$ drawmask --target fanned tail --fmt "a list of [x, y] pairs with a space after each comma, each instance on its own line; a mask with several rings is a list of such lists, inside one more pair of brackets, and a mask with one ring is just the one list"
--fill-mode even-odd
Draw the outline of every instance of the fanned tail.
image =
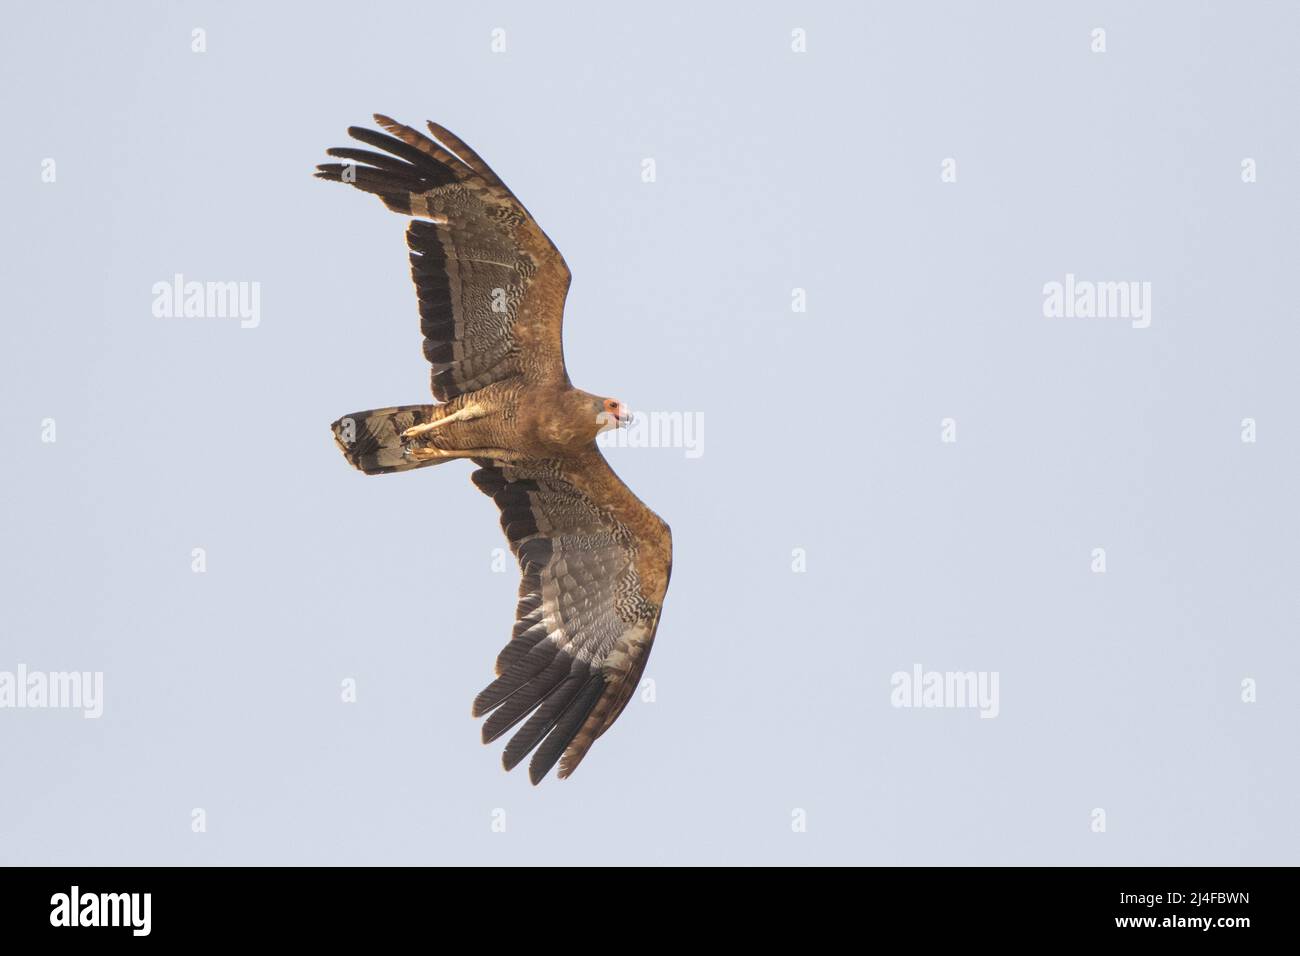
[[439, 416], [438, 405], [408, 405], [353, 413], [342, 417], [331, 425], [336, 442], [350, 464], [369, 475], [399, 472], [453, 460], [455, 456], [437, 457], [421, 457], [411, 454], [413, 444], [402, 439], [402, 433], [413, 426], [427, 423]]

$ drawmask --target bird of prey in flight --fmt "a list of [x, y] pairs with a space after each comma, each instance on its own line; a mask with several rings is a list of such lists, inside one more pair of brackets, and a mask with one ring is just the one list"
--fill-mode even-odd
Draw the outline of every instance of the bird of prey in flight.
[[489, 743], [523, 722], [504, 748], [503, 763], [509, 771], [532, 752], [528, 775], [535, 785], [559, 762], [559, 778], [567, 777], [622, 711], [639, 683], [656, 631], [672, 567], [669, 526], [634, 495], [609, 467], [595, 441], [598, 432], [629, 423], [623, 403], [572, 387], [563, 360], [561, 326], [570, 273], [564, 259], [521, 203], [478, 155], [453, 133], [430, 121], [430, 136], [377, 114], [374, 121], [386, 132], [351, 126], [349, 135], [371, 149], [340, 147], [326, 152], [342, 162], [320, 164], [315, 175], [374, 194], [391, 210], [411, 218], [406, 233], [433, 393], [438, 403], [391, 407], [345, 415], [331, 426], [347, 462], [369, 475], [406, 471], [462, 458], [476, 464], [471, 480], [500, 508], [502, 527], [523, 572], [512, 637], [496, 658], [496, 678], [474, 699], [473, 716], [487, 716], [481, 735]]

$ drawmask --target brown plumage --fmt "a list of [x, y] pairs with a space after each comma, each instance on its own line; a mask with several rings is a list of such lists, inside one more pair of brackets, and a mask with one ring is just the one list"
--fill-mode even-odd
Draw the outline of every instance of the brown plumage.
[[372, 149], [334, 148], [327, 154], [347, 162], [320, 164], [315, 175], [376, 194], [389, 209], [413, 217], [406, 232], [433, 392], [440, 404], [402, 406], [355, 413], [333, 423], [335, 438], [348, 461], [367, 474], [392, 473], [468, 457], [478, 466], [471, 479], [501, 509], [501, 525], [523, 572], [512, 638], [496, 659], [496, 679], [474, 700], [473, 715], [486, 717], [482, 738], [488, 743], [517, 727], [503, 754], [507, 770], [532, 753], [528, 776], [537, 784], [558, 761], [560, 778], [567, 777], [622, 711], [639, 682], [654, 638], [671, 569], [671, 538], [668, 526], [618, 479], [594, 442], [598, 432], [629, 421], [623, 403], [572, 388], [563, 361], [561, 325], [570, 274], [562, 256], [507, 187], [466, 143], [435, 123], [427, 124], [433, 138], [376, 114], [384, 133], [352, 126], [348, 133]]

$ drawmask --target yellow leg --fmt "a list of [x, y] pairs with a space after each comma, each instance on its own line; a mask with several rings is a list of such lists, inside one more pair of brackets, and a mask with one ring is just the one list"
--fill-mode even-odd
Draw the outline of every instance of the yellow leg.
[[430, 432], [444, 425], [454, 422], [472, 420], [483, 416], [484, 411], [481, 405], [471, 403], [452, 413], [434, 421], [410, 427], [403, 432], [401, 438], [406, 439], [417, 438]]

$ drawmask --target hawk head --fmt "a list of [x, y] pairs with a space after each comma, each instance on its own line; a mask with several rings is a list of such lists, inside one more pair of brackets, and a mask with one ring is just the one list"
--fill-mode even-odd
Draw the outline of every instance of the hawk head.
[[626, 426], [632, 422], [633, 416], [624, 403], [614, 398], [602, 398], [596, 397], [594, 403], [600, 432]]

